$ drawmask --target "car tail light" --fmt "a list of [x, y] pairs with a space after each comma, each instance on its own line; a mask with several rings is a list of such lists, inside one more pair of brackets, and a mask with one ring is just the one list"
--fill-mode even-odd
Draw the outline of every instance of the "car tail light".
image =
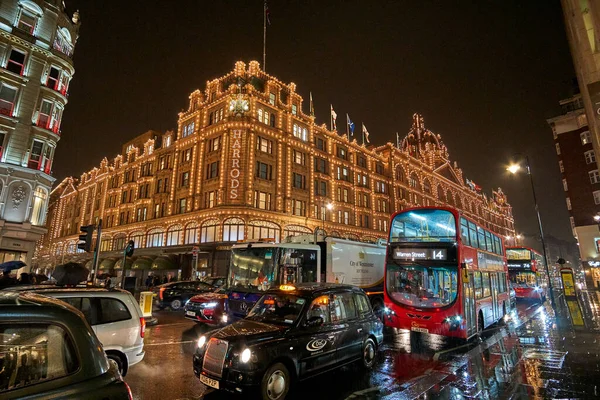
[[143, 317], [141, 317], [140, 320], [140, 334], [141, 338], [144, 338], [145, 334], [146, 324], [145, 318]]
[[163, 292], [167, 289], [163, 287], [161, 289], [160, 287], [159, 296], [160, 300], [163, 300]]
[[124, 381], [122, 382], [124, 383], [128, 393], [128, 398], [129, 400], [133, 400], [133, 398], [131, 390], [128, 384]]

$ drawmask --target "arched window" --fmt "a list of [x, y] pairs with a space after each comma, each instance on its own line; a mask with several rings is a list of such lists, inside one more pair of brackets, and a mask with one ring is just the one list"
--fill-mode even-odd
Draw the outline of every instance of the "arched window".
[[119, 251], [124, 249], [125, 247], [126, 235], [123, 233], [119, 234], [116, 234], [113, 238], [113, 243], [112, 247], [113, 251]]
[[166, 246], [175, 246], [181, 244], [181, 234], [183, 230], [181, 225], [176, 225], [169, 228], [168, 229], [167, 233]]
[[161, 247], [163, 244], [163, 239], [164, 233], [163, 229], [158, 228], [152, 230], [147, 233], [146, 243], [146, 247]]
[[57, 30], [56, 35], [53, 46], [56, 50], [60, 51], [68, 56], [71, 56], [73, 52], [73, 46], [72, 42], [71, 35], [68, 29], [63, 27], [58, 29]]
[[201, 230], [200, 243], [215, 242], [216, 238], [217, 226], [219, 225], [219, 221], [216, 219], [212, 219], [205, 221], [202, 225]]
[[297, 236], [307, 234], [311, 234], [313, 233], [311, 229], [307, 227], [298, 225], [287, 225], [284, 229], [283, 233], [283, 237]]
[[185, 244], [196, 244], [198, 243], [199, 235], [199, 230], [198, 225], [196, 222], [192, 222], [185, 226], [184, 243]]
[[233, 242], [244, 239], [244, 235], [245, 223], [243, 219], [237, 218], [229, 218], [223, 222], [223, 241], [229, 241]]
[[277, 244], [280, 240], [280, 229], [279, 225], [271, 222], [258, 220], [256, 221], [252, 221], [248, 224], [249, 230], [249, 239], [273, 239]]
[[443, 203], [446, 203], [446, 197], [443, 189], [441, 185], [438, 185], [437, 190], [437, 196], [439, 201]]
[[19, 10], [15, 24], [17, 28], [30, 34], [30, 35], [34, 35], [39, 18], [43, 16], [43, 10], [37, 4], [32, 1], [28, 0], [21, 0], [19, 3]]
[[424, 193], [430, 195], [432, 194], [432, 190], [431, 185], [429, 179], [425, 178], [423, 184], [423, 189]]
[[110, 236], [106, 237], [103, 236], [102, 239], [100, 249], [100, 251], [111, 251], [112, 249], [113, 240]]
[[138, 249], [141, 248], [143, 248], [143, 243], [144, 233], [142, 232], [135, 232], [131, 234], [130, 239], [131, 240], [134, 242], [134, 247]]
[[454, 198], [453, 194], [449, 189], [446, 193], [446, 199], [448, 204], [452, 206], [454, 205]]
[[456, 206], [458, 209], [462, 209], [463, 206], [462, 201], [460, 195], [457, 195], [456, 198]]
[[31, 223], [34, 225], [43, 225], [45, 221], [46, 211], [46, 204], [48, 196], [47, 191], [40, 187], [35, 189], [33, 197], [33, 205], [31, 217]]
[[396, 180], [400, 182], [405, 182], [405, 174], [404, 170], [401, 166], [397, 166], [396, 171]]
[[358, 235], [350, 233], [349, 233], [345, 235], [346, 238], [350, 240], [360, 241], [359, 240], [359, 239]]
[[410, 175], [409, 182], [410, 187], [415, 188], [413, 189], [419, 190], [421, 189], [420, 186], [418, 178], [418, 176], [414, 172]]
[[330, 237], [341, 238], [341, 236], [339, 232], [337, 231], [332, 231], [329, 235]]

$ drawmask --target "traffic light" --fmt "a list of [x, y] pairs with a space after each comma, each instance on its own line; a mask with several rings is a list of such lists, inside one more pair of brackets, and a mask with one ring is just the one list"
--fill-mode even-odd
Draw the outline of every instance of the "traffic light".
[[127, 245], [125, 249], [125, 255], [129, 257], [130, 257], [133, 255], [134, 251], [134, 241], [132, 240], [130, 240]]
[[83, 251], [89, 252], [91, 251], [92, 243], [92, 237], [94, 230], [94, 225], [88, 225], [86, 226], [81, 226], [80, 231], [84, 233], [79, 235], [79, 241], [80, 241], [77, 245], [78, 249], [85, 250]]

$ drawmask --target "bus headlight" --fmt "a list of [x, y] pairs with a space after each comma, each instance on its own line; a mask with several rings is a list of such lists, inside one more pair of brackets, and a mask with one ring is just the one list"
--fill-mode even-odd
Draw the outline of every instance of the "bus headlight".
[[537, 286], [535, 288], [534, 286], [534, 291], [539, 292], [543, 291], [541, 290], [543, 289]]

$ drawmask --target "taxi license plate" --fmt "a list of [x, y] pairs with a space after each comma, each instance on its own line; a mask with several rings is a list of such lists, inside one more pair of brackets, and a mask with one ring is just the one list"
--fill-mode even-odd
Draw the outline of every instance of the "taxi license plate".
[[200, 375], [200, 381], [204, 384], [210, 387], [217, 389], [219, 389], [219, 381], [210, 378], [203, 375]]
[[193, 311], [186, 311], [186, 315], [191, 316], [196, 316], [196, 313]]
[[425, 333], [429, 333], [428, 329], [424, 328], [416, 327], [411, 327], [411, 330], [416, 332]]

